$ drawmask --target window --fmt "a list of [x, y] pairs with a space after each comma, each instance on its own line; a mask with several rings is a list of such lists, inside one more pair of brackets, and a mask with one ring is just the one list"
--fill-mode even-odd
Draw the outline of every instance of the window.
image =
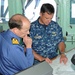
[[56, 21], [56, 4], [55, 0], [49, 0], [51, 1], [47, 0], [25, 0], [24, 7], [23, 5], [24, 9], [24, 12], [23, 12], [26, 17], [32, 22], [34, 21], [39, 17], [41, 5], [44, 3], [50, 3], [54, 6], [55, 10], [55, 14], [54, 15], [53, 20]]
[[9, 20], [9, 16], [8, 5], [8, 0], [0, 0], [0, 23], [3, 23], [8, 21]]
[[70, 24], [75, 24], [75, 0], [70, 0]]

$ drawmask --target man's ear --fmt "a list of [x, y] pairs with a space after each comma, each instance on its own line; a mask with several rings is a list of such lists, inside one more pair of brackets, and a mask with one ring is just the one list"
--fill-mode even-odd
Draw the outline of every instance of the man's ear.
[[40, 11], [40, 16], [42, 16], [42, 13]]
[[19, 30], [17, 28], [13, 28], [13, 32], [15, 33]]

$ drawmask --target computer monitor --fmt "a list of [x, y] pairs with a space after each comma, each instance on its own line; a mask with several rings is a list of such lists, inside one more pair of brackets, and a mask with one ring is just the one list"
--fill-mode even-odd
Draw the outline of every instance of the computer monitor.
[[54, 75], [52, 74], [53, 72], [53, 71], [52, 67], [46, 62], [44, 61], [31, 67], [27, 69], [17, 73], [14, 75]]

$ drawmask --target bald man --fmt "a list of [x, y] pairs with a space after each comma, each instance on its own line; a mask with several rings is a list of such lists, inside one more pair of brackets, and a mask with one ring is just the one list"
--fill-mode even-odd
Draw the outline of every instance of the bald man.
[[[31, 44], [32, 46], [32, 39], [26, 35], [30, 34], [29, 33], [30, 25], [30, 21], [24, 16], [20, 14], [17, 14], [13, 15], [10, 19], [8, 23], [9, 27], [9, 28], [8, 30], [1, 33], [0, 34], [0, 73], [3, 75], [12, 75], [31, 66], [33, 65], [34, 57], [32, 51]], [[21, 44], [20, 46], [20, 41], [21, 37], [23, 40], [23, 45]]]

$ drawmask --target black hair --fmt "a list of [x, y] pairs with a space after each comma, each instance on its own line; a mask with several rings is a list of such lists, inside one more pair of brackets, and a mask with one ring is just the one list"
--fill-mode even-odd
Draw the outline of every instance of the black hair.
[[46, 3], [42, 5], [40, 11], [42, 13], [48, 12], [46, 13], [51, 14], [53, 13], [53, 15], [55, 11], [53, 5], [48, 3]]

